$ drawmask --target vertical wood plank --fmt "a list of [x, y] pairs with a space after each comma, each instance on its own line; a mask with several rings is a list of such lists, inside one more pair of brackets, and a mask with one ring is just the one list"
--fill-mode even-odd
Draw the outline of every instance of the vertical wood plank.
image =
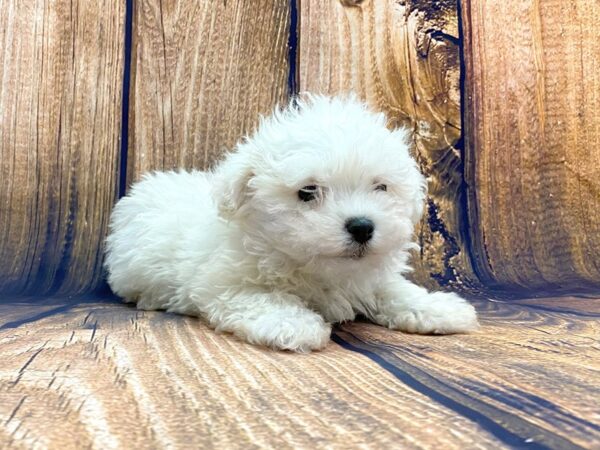
[[129, 182], [133, 181], [146, 171], [158, 169], [167, 170], [181, 167], [190, 168], [206, 168], [226, 150], [231, 148], [245, 134], [251, 132], [257, 123], [259, 114], [268, 114], [277, 103], [285, 103], [287, 99], [289, 11], [289, 0], [247, 2], [240, 0], [219, 1], [143, 0], [136, 4], [134, 24], [134, 73], [133, 77], [130, 121]]
[[503, 1], [469, 0], [463, 2], [467, 91], [466, 96], [465, 134], [467, 141], [467, 184], [469, 188], [469, 214], [475, 263], [484, 282], [503, 290], [600, 291], [600, 45], [597, 38], [600, 25], [600, 5], [594, 0]]
[[4, 0], [0, 6], [0, 292], [77, 292], [97, 286], [101, 278], [101, 248], [110, 211], [115, 195], [118, 158], [122, 74], [123, 68], [124, 3], [106, 0], [91, 1]]
[[458, 41], [459, 37], [457, 7], [455, 0], [429, 1], [408, 0], [404, 2], [388, 0], [368, 1], [313, 0], [300, 2], [300, 45], [299, 82], [301, 90], [327, 93], [354, 92], [378, 109], [387, 113], [394, 126], [403, 125], [413, 131], [416, 155], [429, 180], [428, 206], [418, 233], [423, 251], [412, 260], [417, 270], [413, 275], [416, 280], [431, 287], [451, 286], [463, 289], [478, 289], [465, 248], [465, 239], [461, 231], [461, 211], [462, 163], [460, 147], [461, 128], [460, 111], [460, 67]]

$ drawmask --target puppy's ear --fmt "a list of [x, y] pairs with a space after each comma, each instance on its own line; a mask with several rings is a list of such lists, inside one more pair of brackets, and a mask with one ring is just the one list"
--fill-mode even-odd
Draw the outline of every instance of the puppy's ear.
[[410, 132], [405, 128], [398, 128], [393, 130], [391, 134], [396, 143], [396, 146], [399, 150], [399, 157], [404, 159], [406, 172], [402, 176], [410, 185], [411, 190], [410, 195], [409, 193], [412, 206], [410, 213], [411, 222], [416, 225], [421, 219], [424, 209], [428, 191], [427, 180], [422, 173], [416, 160], [412, 153], [415, 151], [413, 143], [413, 138]]
[[220, 216], [228, 220], [232, 219], [247, 201], [250, 195], [249, 184], [254, 175], [252, 161], [252, 150], [248, 144], [240, 144], [236, 152], [230, 153], [227, 156], [215, 169], [212, 190], [214, 198], [217, 204]]
[[414, 205], [413, 210], [411, 215], [411, 219], [412, 223], [416, 225], [420, 220], [422, 216], [424, 210], [427, 194], [427, 181], [425, 177], [421, 174], [415, 162], [416, 170], [418, 175], [416, 175], [417, 180], [416, 184], [417, 188], [414, 193]]

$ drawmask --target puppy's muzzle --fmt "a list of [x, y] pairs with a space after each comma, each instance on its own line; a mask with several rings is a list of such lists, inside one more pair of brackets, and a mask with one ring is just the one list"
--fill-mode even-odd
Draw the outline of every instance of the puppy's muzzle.
[[365, 217], [355, 217], [347, 220], [345, 224], [345, 228], [352, 237], [354, 241], [360, 244], [365, 244], [370, 241], [373, 236], [374, 231], [375, 227], [373, 221]]

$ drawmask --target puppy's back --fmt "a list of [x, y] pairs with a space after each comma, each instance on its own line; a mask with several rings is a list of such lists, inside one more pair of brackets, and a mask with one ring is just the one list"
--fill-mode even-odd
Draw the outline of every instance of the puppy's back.
[[138, 306], [150, 308], [164, 308], [179, 284], [178, 280], [194, 269], [190, 264], [195, 246], [200, 244], [203, 249], [219, 221], [216, 207], [211, 197], [210, 172], [157, 172], [145, 175], [143, 179], [132, 186], [127, 196], [119, 200], [111, 215], [110, 233], [106, 241], [106, 253], [105, 266], [108, 272], [108, 282], [115, 293], [128, 301], [137, 301], [142, 297], [147, 304]]

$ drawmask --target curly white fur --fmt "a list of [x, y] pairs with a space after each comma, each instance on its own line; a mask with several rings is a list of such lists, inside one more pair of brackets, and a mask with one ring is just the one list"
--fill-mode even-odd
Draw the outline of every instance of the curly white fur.
[[[371, 112], [353, 97], [333, 98], [310, 96], [262, 121], [254, 136], [246, 139], [212, 171], [149, 173], [118, 202], [112, 215], [105, 262], [109, 283], [115, 293], [145, 309], [156, 309], [201, 316], [215, 329], [230, 332], [249, 342], [277, 348], [304, 351], [323, 348], [329, 340], [331, 323], [353, 320], [357, 312], [384, 326], [415, 333], [454, 333], [477, 329], [475, 309], [455, 293], [430, 293], [404, 279], [401, 274], [407, 270], [408, 251], [416, 245], [412, 243], [413, 228], [422, 213], [426, 182], [409, 153], [406, 130], [387, 130], [385, 115]], [[368, 217], [374, 225], [373, 238], [362, 246], [353, 240], [344, 224], [352, 217]], [[297, 192], [306, 186], [318, 186], [314, 201], [302, 201]]]

